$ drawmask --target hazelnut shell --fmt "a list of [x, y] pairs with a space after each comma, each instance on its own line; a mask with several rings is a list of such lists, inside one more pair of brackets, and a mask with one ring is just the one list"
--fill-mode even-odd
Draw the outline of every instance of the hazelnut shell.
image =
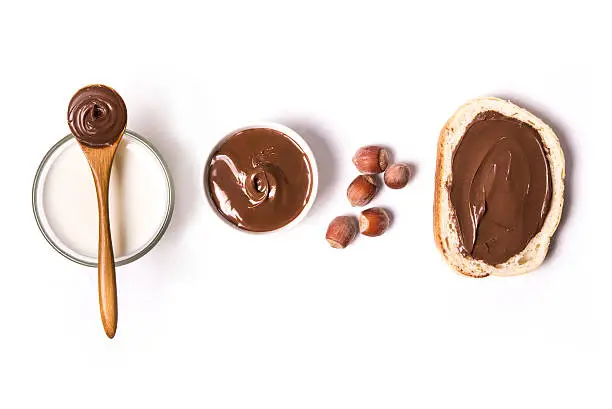
[[328, 227], [326, 234], [326, 241], [334, 248], [344, 248], [353, 241], [357, 234], [357, 221], [355, 217], [351, 216], [338, 216], [332, 220]]
[[358, 175], [351, 183], [347, 189], [347, 197], [352, 206], [356, 207], [365, 206], [371, 201], [378, 191], [378, 185], [376, 180], [373, 176], [367, 175]]
[[377, 174], [382, 172], [387, 168], [390, 156], [388, 150], [379, 146], [372, 146], [363, 147], [357, 150], [352, 160], [358, 171], [364, 174]]
[[359, 225], [360, 233], [367, 236], [374, 237], [382, 235], [388, 228], [390, 224], [390, 218], [388, 212], [384, 209], [377, 207], [372, 208], [362, 211], [359, 217]]
[[409, 180], [410, 174], [410, 170], [408, 165], [401, 163], [397, 163], [389, 166], [386, 170], [384, 174], [384, 181], [387, 186], [392, 189], [400, 189], [406, 186]]

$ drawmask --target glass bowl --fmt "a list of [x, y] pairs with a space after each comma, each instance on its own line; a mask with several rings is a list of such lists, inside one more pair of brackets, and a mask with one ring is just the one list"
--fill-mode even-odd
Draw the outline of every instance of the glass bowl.
[[[56, 251], [72, 261], [86, 266], [97, 267], [97, 207], [95, 211], [96, 216], [93, 221], [89, 216], [83, 228], [90, 246], [85, 250], [79, 246], [83, 240], [75, 237], [69, 237], [62, 225], [62, 219], [53, 216], [54, 208], [57, 208], [58, 193], [52, 189], [62, 188], [55, 177], [49, 175], [60, 170], [54, 170], [54, 165], [66, 171], [66, 158], [75, 156], [74, 149], [81, 150], [76, 140], [71, 134], [63, 138], [53, 146], [43, 158], [36, 172], [32, 192], [32, 203], [35, 220], [41, 232], [47, 241]], [[121, 155], [134, 155], [138, 153], [122, 153], [126, 152], [140, 152], [146, 154], [143, 158], [154, 173], [158, 171], [155, 187], [159, 197], [163, 197], [163, 203], [153, 203], [156, 208], [155, 214], [147, 224], [147, 228], [134, 246], [126, 251], [115, 251], [115, 262], [117, 266], [128, 264], [142, 257], [157, 244], [165, 232], [170, 222], [174, 207], [174, 187], [168, 167], [160, 154], [146, 138], [126, 129], [118, 149], [116, 159]], [[85, 189], [92, 189], [91, 200], [95, 200], [95, 192], [91, 175], [83, 154], [84, 163], [77, 162], [69, 164], [79, 172], [79, 180]], [[113, 207], [113, 183], [111, 183], [110, 199], [111, 211]], [[114, 161], [111, 181], [115, 172], [118, 160]], [[81, 173], [84, 168], [87, 172], [88, 182]], [[131, 216], [146, 217], [136, 213], [132, 210]], [[113, 247], [117, 250], [117, 241], [114, 236]], [[94, 250], [91, 249], [91, 240], [95, 240]], [[134, 192], [125, 192], [127, 197]], [[50, 191], [45, 195], [46, 188]], [[113, 222], [111, 212], [111, 227]]]

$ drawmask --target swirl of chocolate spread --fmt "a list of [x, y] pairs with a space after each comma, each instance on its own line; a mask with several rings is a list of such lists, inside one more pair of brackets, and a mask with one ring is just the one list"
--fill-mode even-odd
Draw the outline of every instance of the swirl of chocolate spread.
[[256, 232], [263, 232], [275, 230], [289, 223], [299, 215], [309, 201], [313, 186], [311, 165], [306, 154], [291, 138], [279, 131], [267, 128], [248, 128], [226, 138], [212, 154], [208, 171], [208, 191], [219, 213], [230, 222], [243, 229]]
[[477, 115], [468, 127], [454, 153], [452, 163], [452, 185], [450, 191], [450, 199], [454, 208], [463, 252], [492, 265], [500, 264], [522, 251], [543, 225], [549, 210], [552, 190], [549, 163], [538, 132], [529, 124], [493, 111], [487, 111]]
[[72, 133], [79, 142], [94, 148], [112, 145], [122, 134], [126, 128], [127, 118], [127, 111], [124, 101], [116, 91], [104, 85], [90, 85], [79, 90], [71, 99], [68, 110], [68, 124]]

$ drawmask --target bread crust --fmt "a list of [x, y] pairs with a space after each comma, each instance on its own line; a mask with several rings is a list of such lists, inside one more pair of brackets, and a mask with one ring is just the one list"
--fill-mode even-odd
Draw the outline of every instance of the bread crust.
[[[551, 128], [533, 114], [509, 101], [493, 97], [483, 97], [472, 100], [461, 106], [445, 124], [439, 135], [437, 150], [433, 212], [433, 226], [436, 245], [448, 264], [457, 272], [463, 275], [476, 278], [486, 277], [490, 275], [507, 276], [523, 274], [538, 268], [546, 257], [551, 238], [556, 230], [562, 214], [565, 172], [565, 160], [558, 138]], [[548, 161], [552, 180], [552, 192], [549, 212], [540, 231], [529, 241], [524, 250], [503, 263], [494, 266], [460, 253], [459, 248], [460, 240], [455, 221], [455, 211], [450, 201], [449, 191], [452, 181], [452, 156], [468, 126], [477, 114], [485, 111], [495, 111], [529, 124], [538, 132]]]

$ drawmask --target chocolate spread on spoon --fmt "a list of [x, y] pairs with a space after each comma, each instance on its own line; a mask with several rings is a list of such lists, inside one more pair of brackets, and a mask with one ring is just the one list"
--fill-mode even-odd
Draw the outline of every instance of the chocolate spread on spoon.
[[127, 121], [127, 112], [125, 104], [120, 95], [112, 89], [103, 85], [90, 85], [79, 90], [71, 99], [68, 110], [68, 124], [72, 133], [80, 143], [94, 148], [110, 146], [120, 137], [125, 129]]

